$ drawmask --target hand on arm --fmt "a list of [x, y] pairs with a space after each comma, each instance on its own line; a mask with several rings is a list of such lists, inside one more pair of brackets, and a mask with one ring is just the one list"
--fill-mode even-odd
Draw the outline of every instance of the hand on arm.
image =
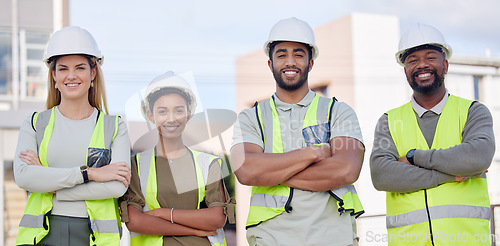
[[[398, 162], [406, 163], [404, 164], [412, 165], [408, 160], [406, 156], [399, 157]], [[468, 178], [469, 177], [465, 177], [455, 176], [454, 179], [454, 181], [458, 182], [462, 182], [467, 180]]]
[[108, 165], [102, 167], [96, 168], [89, 168], [87, 172], [88, 172], [88, 176], [89, 180], [92, 180], [98, 182], [105, 182], [114, 180], [119, 181], [123, 183], [125, 187], [128, 187], [130, 183], [131, 171], [130, 167], [127, 163], [123, 162], [118, 162], [116, 163], [112, 163]]
[[256, 144], [244, 142], [234, 145], [231, 151], [231, 164], [235, 174], [241, 184], [253, 186], [272, 186], [280, 184], [287, 180], [313, 163], [315, 163], [331, 156], [331, 152], [329, 147], [325, 145], [319, 146], [310, 146], [284, 153], [263, 153], [263, 149]]
[[204, 237], [217, 234], [215, 230], [201, 230], [175, 223], [171, 223], [170, 220], [166, 220], [156, 216], [151, 215], [146, 213], [142, 213], [139, 209], [129, 205], [128, 210], [129, 222], [126, 223], [128, 229], [131, 231], [147, 235], [153, 235], [176, 236], [185, 236], [192, 235], [197, 236]]
[[468, 177], [475, 177], [480, 175], [488, 169], [492, 161], [495, 151], [495, 142], [493, 130], [493, 122], [492, 117], [488, 109], [482, 104], [476, 102], [469, 108], [467, 121], [462, 132], [462, 143], [449, 148], [443, 149], [417, 150], [415, 154], [414, 164], [427, 169], [432, 169], [455, 176]]
[[364, 146], [359, 140], [348, 137], [336, 137], [330, 141], [332, 156], [324, 159], [319, 162], [309, 166], [284, 182], [282, 183], [287, 186], [304, 190], [319, 191], [326, 191], [354, 183], [358, 178], [361, 170], [364, 154]]
[[198, 209], [193, 210], [187, 209], [182, 209], [162, 208], [156, 209], [146, 212], [146, 214], [158, 217], [164, 220], [170, 222], [170, 224], [172, 220], [175, 224], [180, 224], [192, 228], [205, 231], [213, 231], [223, 227], [226, 219], [223, 209], [223, 207], [214, 207], [210, 208]]
[[426, 189], [435, 187], [443, 183], [450, 182], [455, 182], [455, 177], [435, 170], [427, 169], [416, 166], [403, 163], [398, 161], [399, 155], [388, 128], [387, 115], [383, 115], [379, 120], [376, 127], [372, 152], [370, 158], [370, 168], [373, 185], [378, 190], [383, 191], [403, 193], [416, 191], [422, 189]]

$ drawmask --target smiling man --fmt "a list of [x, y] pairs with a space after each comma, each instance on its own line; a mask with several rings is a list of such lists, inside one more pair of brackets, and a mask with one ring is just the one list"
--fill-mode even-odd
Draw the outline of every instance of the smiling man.
[[321, 97], [309, 89], [308, 77], [318, 53], [313, 31], [307, 23], [296, 18], [289, 18], [278, 22], [271, 30], [268, 41], [264, 44], [264, 51], [269, 56], [268, 65], [274, 76], [276, 84], [276, 92], [267, 100], [255, 104], [254, 108], [242, 110], [234, 127], [233, 144], [231, 151], [231, 164], [240, 183], [253, 187], [247, 224], [247, 238], [250, 245], [336, 245], [340, 246], [357, 245], [358, 241], [355, 218], [364, 212], [353, 184], [358, 178], [362, 165], [364, 153], [364, 147], [358, 121], [355, 113], [348, 105], [331, 98]]
[[413, 95], [409, 103], [389, 111], [380, 118], [376, 128], [373, 149], [370, 160], [372, 180], [376, 189], [386, 192], [387, 217], [386, 221], [389, 245], [489, 245], [489, 234], [490, 205], [485, 173], [491, 163], [495, 149], [492, 118], [489, 111], [483, 104], [449, 94], [444, 83], [444, 78], [447, 73], [452, 50], [440, 32], [433, 27], [418, 24], [402, 36], [396, 58], [399, 64], [403, 66], [408, 83], [413, 90]]

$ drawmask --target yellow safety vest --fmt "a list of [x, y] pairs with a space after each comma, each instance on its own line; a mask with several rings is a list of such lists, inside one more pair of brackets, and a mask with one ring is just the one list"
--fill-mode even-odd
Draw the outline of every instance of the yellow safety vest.
[[[141, 191], [145, 198], [146, 202], [145, 206], [143, 208], [143, 212], [160, 208], [161, 207], [157, 199], [157, 186], [156, 163], [155, 161], [156, 157], [154, 149], [153, 149], [142, 152], [136, 155], [136, 159], [138, 174], [140, 182]], [[197, 209], [200, 209], [200, 204], [205, 200], [205, 188], [208, 181], [208, 174], [211, 163], [216, 159], [220, 168], [222, 164], [222, 160], [218, 157], [201, 152], [196, 151], [189, 148], [188, 149], [194, 161], [196, 176], [198, 187], [198, 202]], [[143, 235], [135, 232], [131, 232], [131, 246], [141, 246], [145, 245], [152, 246], [163, 246], [163, 235]], [[219, 228], [216, 235], [208, 236], [208, 238], [212, 246], [227, 246], [223, 229]], [[140, 176], [144, 177], [142, 180]]]
[[[85, 201], [89, 217], [90, 245], [106, 246], [111, 245], [120, 245], [120, 239], [121, 223], [116, 199], [110, 198], [109, 199], [91, 200]], [[50, 228], [48, 216], [51, 214], [53, 204], [52, 203], [53, 194], [49, 193], [40, 193], [30, 192], [25, 211], [19, 227], [19, 231], [17, 236], [16, 245], [35, 245], [41, 241], [49, 232]], [[111, 144], [117, 133], [119, 116], [110, 116], [100, 112], [92, 135], [87, 154], [87, 159], [89, 158], [88, 154], [97, 151], [109, 151]], [[40, 161], [42, 165], [48, 167], [47, 158], [47, 150], [54, 126], [55, 122], [55, 108], [39, 113], [34, 113], [32, 119], [32, 126], [35, 131], [38, 145], [38, 153]]]
[[[409, 193], [397, 193], [387, 192], [387, 219], [388, 237], [389, 245], [432, 245], [437, 246], [450, 245], [489, 245], [489, 233], [490, 205], [486, 179], [484, 175], [480, 178], [475, 178], [460, 182], [445, 183], [433, 188], [421, 190]], [[446, 149], [462, 143], [462, 133], [472, 101], [449, 95], [438, 121], [431, 149]], [[400, 157], [404, 156], [412, 148], [425, 150], [429, 148], [418, 124], [416, 116], [410, 102], [388, 112], [388, 123], [391, 135], [396, 146]]]
[[[247, 228], [258, 225], [281, 214], [285, 211], [289, 213], [292, 209], [290, 205], [293, 195], [293, 188], [279, 184], [280, 185], [262, 187], [260, 186], [253, 186], [251, 196], [249, 213], [246, 224]], [[307, 111], [303, 123], [303, 129], [309, 128], [310, 137], [315, 139], [307, 141], [306, 145], [310, 144], [329, 143], [331, 115], [336, 98], [330, 99], [322, 97], [316, 94]], [[256, 114], [264, 146], [264, 153], [284, 153], [283, 143], [281, 136], [280, 122], [273, 96], [271, 99], [255, 104]], [[352, 216], [359, 217], [364, 211], [354, 186], [351, 184], [328, 192], [331, 196], [335, 198], [339, 213], [349, 212]]]

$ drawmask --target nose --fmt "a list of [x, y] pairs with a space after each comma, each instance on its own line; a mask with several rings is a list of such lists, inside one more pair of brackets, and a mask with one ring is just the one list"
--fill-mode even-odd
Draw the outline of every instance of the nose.
[[295, 66], [296, 64], [295, 58], [291, 55], [290, 55], [286, 57], [285, 61], [285, 65], [288, 66]]
[[429, 66], [428, 61], [427, 63], [427, 59], [418, 59], [416, 67], [418, 69], [428, 68]]
[[76, 71], [74, 70], [69, 70], [69, 72], [67, 78], [70, 80], [72, 80], [76, 79], [77, 75], [76, 76]]
[[176, 118], [173, 111], [169, 111], [166, 115], [166, 121], [170, 123], [175, 121], [176, 119]]

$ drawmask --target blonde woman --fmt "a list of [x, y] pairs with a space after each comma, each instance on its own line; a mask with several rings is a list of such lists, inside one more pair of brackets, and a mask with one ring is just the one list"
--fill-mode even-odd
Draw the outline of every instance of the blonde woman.
[[130, 187], [123, 199], [121, 206], [124, 221], [131, 232], [131, 245], [146, 245], [151, 246], [174, 245], [187, 245], [191, 246], [206, 245], [226, 245], [223, 228], [228, 215], [230, 223], [234, 220], [234, 201], [229, 197], [223, 181], [221, 168], [222, 162], [220, 158], [188, 148], [183, 143], [182, 134], [188, 122], [196, 110], [196, 99], [187, 82], [181, 77], [170, 72], [153, 79], [146, 91], [146, 95], [142, 103], [142, 112], [145, 118], [156, 126], [158, 130], [158, 142], [154, 148], [140, 153], [132, 158], [132, 179]]
[[101, 65], [103, 60], [97, 45], [90, 33], [80, 27], [66, 27], [53, 34], [49, 42], [44, 60], [49, 68], [48, 85], [47, 110], [33, 115], [25, 120], [21, 126], [14, 164], [14, 175], [17, 185], [30, 192], [25, 212], [21, 221], [16, 245], [120, 245], [120, 223], [116, 198], [124, 194], [130, 182], [130, 153], [128, 132], [125, 123], [117, 116], [107, 115], [106, 100]]

